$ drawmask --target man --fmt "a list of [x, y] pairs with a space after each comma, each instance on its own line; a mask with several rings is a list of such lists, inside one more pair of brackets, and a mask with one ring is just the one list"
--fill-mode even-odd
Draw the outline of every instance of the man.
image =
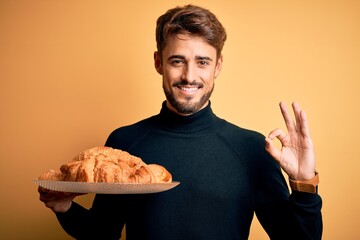
[[[106, 146], [124, 150], [142, 158], [147, 163], [157, 163], [166, 167], [172, 173], [174, 180], [182, 182], [179, 186], [169, 191], [154, 194], [126, 195], [96, 195], [92, 208], [88, 210], [72, 201], [77, 194], [69, 194], [39, 189], [41, 200], [54, 211], [65, 231], [77, 239], [119, 239], [122, 229], [126, 223], [127, 240], [222, 239], [247, 239], [254, 212], [271, 239], [321, 239], [322, 232], [321, 199], [317, 192], [318, 175], [315, 170], [314, 151], [305, 114], [296, 103], [292, 104], [296, 122], [293, 121], [285, 105], [281, 102], [280, 106], [288, 131], [287, 135], [282, 129], [273, 130], [266, 139], [259, 133], [238, 127], [216, 116], [211, 109], [210, 97], [214, 87], [214, 81], [221, 71], [223, 60], [221, 52], [226, 38], [225, 29], [213, 14], [207, 10], [193, 5], [171, 9], [158, 19], [156, 32], [157, 50], [154, 55], [155, 68], [162, 77], [166, 99], [159, 114], [129, 126], [122, 127], [111, 133], [106, 142]], [[288, 174], [293, 190], [289, 193], [286, 182], [282, 175], [280, 167]], [[278, 150], [272, 142], [277, 137], [283, 145]]]

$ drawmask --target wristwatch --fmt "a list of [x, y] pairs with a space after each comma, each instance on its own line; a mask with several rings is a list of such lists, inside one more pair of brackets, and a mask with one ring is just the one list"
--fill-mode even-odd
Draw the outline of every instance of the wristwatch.
[[317, 186], [319, 183], [319, 176], [318, 172], [315, 172], [315, 177], [309, 180], [305, 181], [300, 181], [289, 178], [289, 182], [291, 189], [297, 191], [302, 192], [313, 193], [313, 194], [317, 193]]

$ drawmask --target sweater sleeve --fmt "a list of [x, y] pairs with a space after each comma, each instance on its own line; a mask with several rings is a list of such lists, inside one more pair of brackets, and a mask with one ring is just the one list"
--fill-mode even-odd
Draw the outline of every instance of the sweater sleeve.
[[321, 239], [323, 226], [322, 225], [322, 215], [321, 213], [322, 201], [321, 197], [317, 194], [306, 193], [293, 191], [290, 197], [290, 201], [294, 214], [295, 221], [299, 224], [300, 231], [305, 235], [302, 239]]
[[118, 215], [119, 211], [113, 211], [114, 206], [111, 202], [111, 199], [106, 201], [105, 205], [103, 202], [106, 198], [111, 197], [111, 195], [97, 195], [95, 198], [94, 203], [92, 208], [88, 210], [78, 204], [74, 202], [71, 207], [67, 212], [63, 213], [56, 213], [59, 222], [67, 234], [79, 240], [84, 239], [119, 239], [121, 235], [122, 229], [124, 225], [124, 215], [120, 214]]
[[87, 231], [87, 229], [91, 229], [93, 224], [93, 220], [92, 220], [90, 211], [84, 208], [75, 202], [73, 202], [71, 208], [67, 211], [63, 213], [55, 213], [58, 220], [61, 226], [62, 226], [66, 233], [67, 233], [71, 236], [77, 239], [85, 238], [86, 236], [85, 235]]
[[294, 191], [290, 195], [285, 179], [279, 166], [273, 158], [264, 151], [258, 156], [257, 161], [262, 161], [257, 163], [256, 174], [255, 206], [255, 212], [261, 224], [271, 239], [299, 239], [303, 240], [312, 239], [321, 239], [322, 235], [322, 217], [321, 213], [322, 203], [321, 197], [317, 194], [314, 194]]
[[322, 201], [321, 197], [317, 194], [298, 192], [294, 192], [290, 194], [287, 182], [279, 165], [265, 150], [265, 136], [257, 132], [234, 127], [228, 124], [222, 131], [227, 139], [237, 150], [240, 159], [247, 159], [249, 168], [248, 169], [253, 181], [252, 189], [253, 203], [255, 213], [260, 223], [269, 236], [273, 240], [296, 240], [321, 239], [322, 235], [322, 214], [321, 216]]

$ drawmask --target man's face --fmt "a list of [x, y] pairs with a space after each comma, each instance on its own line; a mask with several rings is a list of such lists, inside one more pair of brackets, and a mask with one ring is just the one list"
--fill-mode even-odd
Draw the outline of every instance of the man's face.
[[214, 79], [220, 74], [222, 63], [222, 56], [217, 61], [216, 49], [205, 41], [202, 37], [196, 35], [178, 34], [167, 39], [167, 43], [160, 57], [157, 52], [154, 54], [156, 71], [163, 76], [163, 87], [167, 100], [167, 106], [173, 111], [182, 115], [188, 115], [196, 112], [205, 107], [209, 103], [209, 99], [214, 88]]

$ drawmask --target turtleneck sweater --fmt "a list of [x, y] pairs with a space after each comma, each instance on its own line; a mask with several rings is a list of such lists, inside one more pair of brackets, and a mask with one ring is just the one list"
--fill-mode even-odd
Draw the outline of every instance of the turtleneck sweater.
[[126, 151], [141, 158], [146, 164], [154, 163], [162, 165], [172, 174], [174, 181], [179, 181], [180, 185], [168, 191], [150, 194], [111, 195], [97, 194], [90, 209], [86, 209], [74, 202], [66, 213], [56, 213], [57, 218], [66, 232], [77, 239], [120, 239], [122, 228], [126, 224], [126, 240], [175, 240], [179, 239], [214, 240], [248, 239], [251, 223], [255, 213], [261, 224], [271, 239], [322, 239], [321, 197], [317, 194], [294, 192], [290, 194], [281, 170], [276, 162], [265, 150], [264, 136], [260, 133], [239, 127], [218, 117], [213, 113], [210, 105], [196, 113], [188, 116], [181, 116], [169, 110], [164, 102], [159, 114], [130, 125], [118, 128], [109, 135], [105, 145]]

